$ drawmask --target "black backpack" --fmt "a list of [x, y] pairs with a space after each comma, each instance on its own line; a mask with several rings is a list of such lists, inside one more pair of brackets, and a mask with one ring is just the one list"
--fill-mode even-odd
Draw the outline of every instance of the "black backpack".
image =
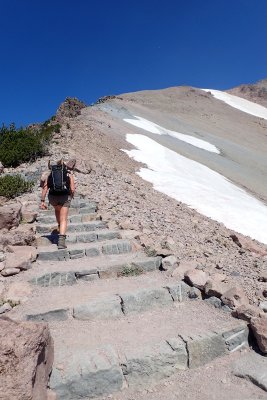
[[55, 165], [51, 166], [51, 172], [49, 176], [48, 177], [47, 184], [49, 189], [49, 193], [53, 195], [65, 195], [70, 193], [70, 178], [69, 178], [66, 166], [63, 164], [61, 165]]

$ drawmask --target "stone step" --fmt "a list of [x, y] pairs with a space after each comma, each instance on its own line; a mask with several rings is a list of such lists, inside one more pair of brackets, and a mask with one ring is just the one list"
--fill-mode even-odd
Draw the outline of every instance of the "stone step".
[[16, 320], [25, 319], [36, 321], [47, 321], [55, 344], [55, 358], [50, 387], [56, 391], [58, 400], [71, 400], [86, 399], [104, 395], [109, 395], [123, 388], [157, 383], [159, 379], [168, 377], [182, 370], [201, 366], [217, 358], [248, 346], [248, 327], [243, 321], [237, 320], [199, 299], [189, 300], [192, 288], [158, 271], [148, 274], [121, 279], [97, 280], [89, 282], [80, 281], [77, 285], [66, 287], [39, 288], [28, 301], [10, 310], [10, 317]]
[[[84, 223], [73, 223], [68, 225], [67, 231], [68, 233], [77, 232], [83, 232], [94, 231], [98, 229], [102, 229], [107, 228], [107, 223], [104, 221], [98, 220], [96, 221], [92, 221]], [[52, 227], [47, 224], [43, 225], [38, 225], [37, 223], [36, 228], [36, 232], [39, 233], [48, 234], [52, 231], [51, 230], [55, 229], [55, 225]]]
[[85, 257], [96, 257], [102, 254], [120, 254], [127, 253], [138, 250], [138, 246], [135, 242], [127, 240], [117, 239], [119, 240], [109, 240], [108, 242], [96, 243], [77, 243], [68, 245], [67, 249], [58, 250], [56, 245], [46, 246], [38, 248], [38, 260], [53, 261], [65, 261], [71, 259], [75, 259]]
[[[213, 319], [217, 324], [211, 323], [198, 307], [189, 305], [186, 317], [182, 309], [169, 310], [164, 314], [156, 312], [144, 313], [126, 321], [122, 320], [99, 325], [91, 324], [85, 326], [80, 324], [75, 326], [61, 322], [60, 332], [51, 329], [55, 345], [55, 359], [52, 374], [50, 378], [50, 387], [56, 392], [58, 400], [71, 400], [90, 399], [105, 395], [112, 397], [112, 393], [128, 388], [133, 389], [159, 383], [159, 380], [176, 374], [179, 381], [179, 372], [205, 365], [218, 357], [225, 356], [241, 348], [248, 346], [248, 330], [246, 324], [239, 320], [223, 322], [215, 314]], [[197, 320], [200, 313], [202, 317], [202, 326], [196, 330], [195, 334], [191, 334], [192, 319]]]
[[[117, 230], [99, 229], [92, 232], [71, 233], [67, 235], [66, 242], [67, 244], [78, 243], [89, 243], [99, 241], [111, 240], [116, 239], [121, 239], [121, 231]], [[58, 234], [53, 234], [38, 237], [36, 239], [37, 247], [50, 246], [58, 243]]]
[[108, 279], [112, 278], [136, 276], [149, 272], [159, 270], [161, 266], [161, 257], [147, 257], [142, 253], [138, 253], [136, 254], [114, 256], [110, 256], [106, 257], [97, 264], [89, 263], [80, 263], [75, 265], [71, 265], [66, 269], [54, 269], [41, 275], [40, 274], [29, 280], [30, 283], [43, 287], [71, 286], [80, 282], [81, 281], [91, 282], [100, 279]]
[[[100, 217], [97, 213], [93, 212], [94, 213], [84, 214], [79, 214], [69, 215], [68, 218], [68, 222], [71, 223], [83, 223], [101, 219], [100, 218]], [[55, 216], [53, 212], [53, 215], [42, 215], [38, 216], [37, 221], [40, 224], [51, 224], [55, 225], [56, 223]]]
[[[70, 207], [69, 210], [69, 215], [83, 214], [87, 214], [94, 213], [98, 210], [94, 207], [83, 207], [85, 208]], [[55, 214], [54, 209], [52, 208], [47, 209], [49, 210], [39, 210], [39, 215], [42, 216], [54, 216]]]

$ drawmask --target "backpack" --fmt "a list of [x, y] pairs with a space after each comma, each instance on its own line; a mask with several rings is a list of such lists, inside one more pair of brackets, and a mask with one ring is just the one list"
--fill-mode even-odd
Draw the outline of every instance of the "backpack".
[[50, 175], [48, 177], [47, 184], [49, 189], [49, 193], [53, 195], [65, 195], [70, 193], [70, 178], [69, 178], [67, 169], [65, 164], [60, 164], [62, 165], [54, 165], [50, 167], [51, 169]]

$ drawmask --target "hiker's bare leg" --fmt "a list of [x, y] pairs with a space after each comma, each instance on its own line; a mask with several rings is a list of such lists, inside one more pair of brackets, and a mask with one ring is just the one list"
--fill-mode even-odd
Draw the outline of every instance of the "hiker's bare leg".
[[60, 223], [59, 221], [60, 229], [60, 235], [65, 235], [67, 230], [67, 223], [69, 208], [67, 207], [61, 207], [60, 212]]
[[63, 207], [61, 206], [54, 206], [55, 214], [58, 226], [60, 226], [60, 209]]

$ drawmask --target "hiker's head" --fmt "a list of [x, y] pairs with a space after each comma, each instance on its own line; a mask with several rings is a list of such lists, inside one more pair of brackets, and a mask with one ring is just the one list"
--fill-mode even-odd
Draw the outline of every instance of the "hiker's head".
[[56, 165], [60, 166], [64, 164], [63, 158], [62, 158], [59, 160], [53, 161], [49, 160], [48, 163], [48, 168], [51, 169], [52, 165]]

